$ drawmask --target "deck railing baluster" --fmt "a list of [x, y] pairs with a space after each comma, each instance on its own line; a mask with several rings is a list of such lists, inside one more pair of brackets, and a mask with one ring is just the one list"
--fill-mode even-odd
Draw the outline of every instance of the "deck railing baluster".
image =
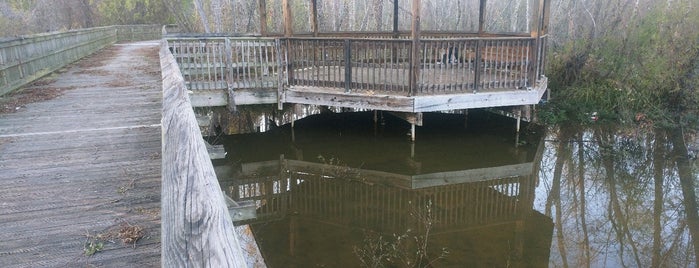
[[348, 93], [351, 91], [352, 74], [351, 57], [352, 56], [351, 49], [351, 42], [348, 38], [344, 42], [344, 48], [345, 54], [344, 58], [345, 62], [345, 75], [344, 79], [345, 85], [345, 92]]

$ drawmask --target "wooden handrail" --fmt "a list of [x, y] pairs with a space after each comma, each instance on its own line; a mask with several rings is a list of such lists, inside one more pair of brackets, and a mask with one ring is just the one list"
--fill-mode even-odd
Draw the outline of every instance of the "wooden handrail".
[[37, 79], [108, 46], [120, 41], [128, 41], [152, 39], [160, 39], [160, 25], [115, 25], [60, 32], [44, 33], [13, 38], [0, 38], [0, 96], [30, 83]]
[[162, 233], [161, 246], [161, 259], [163, 267], [247, 267], [240, 244], [235, 233], [233, 224], [198, 126], [181, 73], [166, 41], [162, 42], [160, 56], [163, 84], [162, 159], [161, 228]]

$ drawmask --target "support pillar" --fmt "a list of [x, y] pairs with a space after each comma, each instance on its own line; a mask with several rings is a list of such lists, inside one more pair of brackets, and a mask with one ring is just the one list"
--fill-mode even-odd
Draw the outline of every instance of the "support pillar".
[[518, 109], [516, 113], [517, 113], [516, 130], [517, 133], [521, 132], [520, 131], [521, 122], [522, 114], [521, 108], [519, 109]]
[[416, 138], [416, 126], [415, 124], [411, 124], [411, 133], [410, 138], [412, 142], [415, 142]]

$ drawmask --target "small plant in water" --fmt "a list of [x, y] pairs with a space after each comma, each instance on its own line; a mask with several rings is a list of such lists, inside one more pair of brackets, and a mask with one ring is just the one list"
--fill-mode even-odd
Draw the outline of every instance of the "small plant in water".
[[432, 204], [431, 200], [428, 200], [424, 208], [412, 208], [410, 215], [417, 220], [424, 232], [415, 235], [410, 228], [402, 235], [395, 234], [389, 239], [377, 234], [366, 234], [361, 247], [356, 246], [352, 249], [359, 259], [363, 267], [392, 267], [396, 266], [403, 267], [430, 267], [435, 261], [446, 258], [449, 253], [448, 248], [442, 248], [439, 256], [430, 259], [428, 255], [428, 241], [433, 223], [433, 219], [431, 213]]

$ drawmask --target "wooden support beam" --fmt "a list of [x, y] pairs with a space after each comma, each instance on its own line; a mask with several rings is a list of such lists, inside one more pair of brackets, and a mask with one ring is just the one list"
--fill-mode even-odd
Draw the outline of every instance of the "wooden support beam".
[[291, 13], [291, 7], [290, 0], [282, 0], [283, 9], [284, 29], [284, 35], [285, 37], [289, 37], [293, 36], [293, 16]]
[[410, 138], [412, 142], [415, 142], [416, 140], [416, 126], [415, 124], [411, 124], [411, 129]]
[[395, 112], [388, 112], [392, 115], [404, 120], [409, 123], [419, 126], [423, 126], [423, 113], [415, 113]]
[[263, 37], [267, 35], [267, 15], [266, 0], [258, 0], [258, 4], [260, 17], [260, 33]]

